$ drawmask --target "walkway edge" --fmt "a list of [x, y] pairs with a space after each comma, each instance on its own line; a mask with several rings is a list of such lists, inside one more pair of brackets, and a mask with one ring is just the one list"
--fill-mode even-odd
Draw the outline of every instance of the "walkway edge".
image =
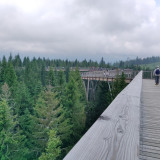
[[92, 126], [80, 140], [65, 157], [64, 160], [139, 160], [139, 139], [140, 117], [140, 103], [142, 84], [142, 70], [132, 81], [114, 100], [109, 106], [102, 114]]

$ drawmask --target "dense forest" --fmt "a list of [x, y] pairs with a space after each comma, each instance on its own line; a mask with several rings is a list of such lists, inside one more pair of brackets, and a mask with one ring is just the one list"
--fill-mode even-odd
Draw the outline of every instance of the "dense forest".
[[[119, 78], [118, 76], [114, 83], [110, 84], [106, 82], [98, 82], [95, 96], [90, 96], [89, 102], [86, 99], [85, 89], [78, 67], [109, 67], [111, 66], [105, 63], [103, 59], [99, 63], [89, 60], [90, 61], [85, 60], [81, 62], [76, 60], [72, 62], [67, 60], [52, 60], [43, 58], [35, 58], [31, 59], [25, 56], [22, 60], [18, 54], [13, 58], [11, 54], [8, 59], [4, 56], [0, 62], [0, 160], [61, 160], [95, 121], [122, 89], [126, 86], [124, 74]], [[56, 70], [55, 67], [64, 67], [66, 71], [60, 70]], [[70, 67], [77, 67], [75, 71], [70, 70]]]
[[148, 67], [144, 67], [144, 65], [155, 63], [159, 62], [160, 64], [160, 57], [156, 56], [158, 57], [151, 56], [153, 57], [142, 58], [138, 58], [138, 56], [136, 59], [124, 61], [120, 61], [113, 64], [113, 67], [124, 68], [130, 68], [136, 70], [150, 70], [150, 68]]

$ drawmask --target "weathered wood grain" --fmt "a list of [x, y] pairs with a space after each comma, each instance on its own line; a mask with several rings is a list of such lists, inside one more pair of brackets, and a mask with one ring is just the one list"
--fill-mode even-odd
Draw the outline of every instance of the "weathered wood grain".
[[139, 160], [139, 138], [140, 116], [140, 100], [142, 81], [142, 72], [140, 72], [132, 82], [120, 93], [110, 105], [102, 114], [92, 126], [80, 140], [67, 155], [64, 160]]

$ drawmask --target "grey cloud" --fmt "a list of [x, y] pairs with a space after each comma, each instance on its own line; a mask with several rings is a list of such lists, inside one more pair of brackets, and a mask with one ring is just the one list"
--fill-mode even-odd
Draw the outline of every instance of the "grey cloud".
[[46, 0], [44, 5], [38, 12], [32, 13], [25, 13], [17, 7], [12, 5], [0, 5], [0, 19], [1, 23], [0, 28], [0, 50], [2, 49], [15, 50], [21, 53], [33, 53], [41, 55], [46, 55], [53, 57], [58, 55], [61, 58], [68, 57], [78, 57], [83, 56], [83, 58], [88, 57], [96, 57], [98, 55], [106, 56], [111, 54], [114, 55], [141, 55], [143, 56], [150, 53], [156, 55], [160, 49], [160, 38], [157, 33], [160, 29], [160, 20], [159, 16], [160, 10], [155, 4], [154, 0], [140, 0], [142, 1], [136, 0], [132, 1], [124, 0], [119, 1], [115, 0], [71, 0], [67, 1], [63, 0], [57, 1]]

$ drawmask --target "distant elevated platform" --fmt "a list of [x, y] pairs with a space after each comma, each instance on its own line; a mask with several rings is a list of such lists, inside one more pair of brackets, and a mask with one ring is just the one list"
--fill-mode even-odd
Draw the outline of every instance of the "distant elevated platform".
[[[101, 81], [114, 82], [116, 78], [110, 77], [83, 77], [82, 75], [82, 79], [85, 80], [90, 80]], [[125, 81], [126, 83], [130, 83], [132, 80], [132, 78], [126, 78]]]

